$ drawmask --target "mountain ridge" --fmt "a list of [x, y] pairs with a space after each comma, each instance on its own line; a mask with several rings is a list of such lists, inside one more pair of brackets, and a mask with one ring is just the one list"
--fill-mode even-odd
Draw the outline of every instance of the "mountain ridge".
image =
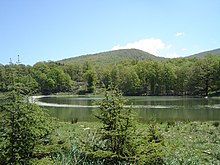
[[[88, 61], [93, 65], [99, 65], [116, 64], [128, 60], [126, 61], [145, 60], [166, 60], [171, 58], [160, 57], [138, 49], [118, 49], [120, 50], [115, 50], [102, 52], [91, 54], [82, 55], [68, 58], [57, 61], [57, 62], [65, 64], [74, 64], [79, 63], [77, 64], [82, 64], [87, 61]], [[205, 56], [206, 55], [211, 54], [216, 56], [220, 56], [220, 48], [216, 49], [215, 49], [198, 53], [191, 55], [183, 57], [181, 58], [201, 58]]]
[[220, 56], [220, 48], [215, 49], [206, 51], [205, 51], [191, 55], [185, 57], [190, 58], [195, 58], [193, 57], [199, 58], [203, 57], [209, 54], [215, 55], [216, 56]]
[[103, 52], [92, 54], [83, 55], [75, 57], [65, 59], [57, 61], [58, 62], [66, 64], [77, 63], [85, 63], [83, 62], [88, 61], [92, 64], [98, 64], [96, 65], [103, 64], [112, 64], [119, 63], [126, 60], [130, 61], [131, 60], [148, 60], [146, 59], [162, 60], [166, 58], [156, 56], [138, 49], [121, 49], [119, 50], [115, 50]]

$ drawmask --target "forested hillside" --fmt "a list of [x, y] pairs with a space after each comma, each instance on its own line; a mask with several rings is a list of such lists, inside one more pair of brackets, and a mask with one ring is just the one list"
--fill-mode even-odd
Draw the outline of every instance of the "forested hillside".
[[126, 60], [128, 61], [141, 60], [154, 59], [158, 59], [160, 60], [165, 58], [155, 56], [146, 52], [136, 49], [120, 49], [122, 50], [117, 50], [99, 53], [94, 54], [84, 55], [77, 57], [70, 58], [58, 61], [56, 61], [61, 63], [68, 64], [82, 64], [87, 61], [88, 61], [93, 65], [100, 65], [113, 64], [117, 64]]
[[188, 57], [192, 58], [197, 57], [195, 58], [200, 58], [205, 56], [209, 54], [217, 56], [220, 56], [220, 47], [219, 49], [209, 50], [211, 51], [206, 51], [196, 54], [188, 56]]
[[[163, 60], [159, 60], [155, 56], [149, 55], [148, 57], [140, 53], [143, 51], [130, 50], [132, 52], [122, 55], [125, 59], [122, 58], [117, 61], [114, 55], [115, 59], [111, 62], [107, 63], [112, 54], [88, 56], [86, 57], [87, 61], [65, 63], [57, 62], [39, 62], [32, 66], [27, 66], [19, 64], [0, 65], [0, 91], [5, 92], [10, 91], [12, 82], [19, 82], [30, 89], [34, 95], [36, 93], [48, 94], [60, 92], [71, 92], [80, 94], [91, 93], [98, 93], [102, 87], [107, 87], [111, 84], [116, 86], [126, 95], [187, 95], [200, 96], [215, 95], [220, 92], [220, 57], [218, 56], [209, 55], [201, 58], [180, 58]], [[131, 61], [130, 59], [133, 51], [137, 53]], [[100, 65], [98, 65], [97, 59], [100, 59]], [[97, 61], [93, 64], [93, 57]], [[105, 62], [101, 61], [106, 56]], [[121, 50], [123, 51], [128, 52], [128, 50]]]

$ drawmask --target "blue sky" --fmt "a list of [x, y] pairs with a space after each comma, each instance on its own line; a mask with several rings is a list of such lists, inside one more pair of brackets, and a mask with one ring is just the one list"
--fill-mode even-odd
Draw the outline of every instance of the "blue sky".
[[0, 0], [0, 64], [8, 64], [11, 58], [13, 63], [17, 61], [17, 55], [20, 55], [20, 61], [25, 64], [33, 64], [40, 61], [57, 60], [70, 57], [124, 48], [137, 48], [154, 54], [158, 56], [169, 57], [176, 57], [194, 54], [202, 51], [220, 48], [220, 23], [219, 19], [220, 13], [220, 0], [182, 0], [184, 1], [173, 0], [78, 0]]

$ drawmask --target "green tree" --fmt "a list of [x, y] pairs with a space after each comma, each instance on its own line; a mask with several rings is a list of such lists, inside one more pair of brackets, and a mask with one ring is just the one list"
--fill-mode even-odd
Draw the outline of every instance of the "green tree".
[[101, 76], [101, 81], [106, 88], [107, 88], [112, 84], [111, 75], [110, 69], [108, 68], [107, 70], [106, 68], [103, 72]]
[[121, 71], [122, 79], [121, 77], [121, 82], [119, 86], [119, 87], [123, 92], [126, 95], [138, 95], [140, 90], [140, 80], [136, 72], [133, 68], [127, 69], [129, 68], [125, 68], [124, 68], [122, 73]]
[[190, 79], [189, 85], [189, 90], [192, 91], [192, 94], [197, 95], [199, 95], [208, 96], [210, 91], [212, 91], [213, 86], [214, 88], [215, 80], [215, 74], [217, 66], [217, 62], [213, 56], [212, 55], [208, 55], [203, 58], [198, 60], [194, 65], [192, 69], [192, 73]]
[[5, 83], [6, 79], [5, 81], [6, 75], [4, 66], [0, 65], [0, 91], [3, 92], [6, 90], [6, 83], [5, 85], [6, 81]]
[[187, 63], [184, 65], [182, 65], [177, 68], [176, 73], [177, 79], [176, 77], [175, 84], [175, 94], [178, 95], [186, 95], [187, 93], [187, 85], [189, 81], [189, 78], [190, 68], [191, 70], [190, 66], [187, 65]]
[[138, 136], [142, 136], [136, 140], [137, 148], [137, 152], [136, 156], [138, 164], [155, 165], [160, 165], [164, 164], [163, 156], [163, 151], [164, 139], [160, 131], [159, 132], [159, 128], [157, 125], [156, 121], [150, 121], [149, 125], [148, 126], [147, 134], [141, 134]]
[[13, 86], [13, 90], [9, 93], [7, 97], [3, 99], [0, 108], [0, 164], [30, 164], [31, 159], [34, 155], [34, 150], [36, 146], [42, 142], [42, 140], [48, 136], [50, 131], [49, 125], [44, 110], [36, 105], [32, 104], [28, 101], [28, 98], [23, 95], [25, 87], [21, 84], [17, 84]]
[[124, 105], [126, 101], [122, 96], [122, 94], [117, 88], [115, 89], [111, 87], [105, 93], [105, 97], [100, 103], [99, 110], [96, 111], [95, 116], [101, 121], [102, 125], [98, 132], [93, 135], [92, 140], [88, 141], [86, 147], [86, 155], [90, 158], [95, 162], [101, 161], [105, 164], [159, 164], [157, 165], [163, 164], [162, 147], [163, 141], [163, 137], [158, 128], [155, 122], [149, 125], [148, 131], [137, 130], [136, 123], [136, 117], [131, 106], [125, 108]]
[[49, 80], [51, 78], [54, 82], [54, 91], [52, 92], [61, 92], [70, 91], [72, 85], [72, 81], [69, 75], [65, 73], [64, 72], [62, 68], [58, 67], [52, 69], [51, 70], [47, 77], [48, 77]]
[[116, 86], [116, 88], [119, 84], [120, 80], [120, 76], [119, 69], [117, 65], [113, 65], [115, 66], [112, 66], [112, 68], [110, 72], [111, 82], [113, 85], [114, 86]]
[[38, 91], [42, 93], [43, 94], [50, 94], [54, 92], [55, 90], [55, 81], [45, 73], [39, 71], [35, 71], [33, 76], [36, 81], [38, 84]]
[[147, 81], [148, 77], [147, 78], [148, 74], [148, 63], [150, 62], [144, 61], [139, 61], [135, 68], [137, 74], [140, 80], [140, 92], [141, 94], [145, 94], [149, 93], [149, 85]]
[[166, 63], [163, 65], [163, 69], [161, 71], [161, 93], [164, 94], [168, 95], [173, 94], [174, 84], [175, 80], [176, 82], [176, 77], [174, 65], [173, 67], [172, 64], [168, 63]]
[[33, 66], [33, 69], [36, 71], [42, 72], [40, 73], [45, 73], [45, 74], [49, 72], [50, 70], [50, 69], [46, 62], [39, 62], [37, 63]]
[[85, 61], [82, 67], [83, 74], [84, 72], [85, 74], [88, 70], [92, 70], [92, 67], [90, 62], [89, 61]]
[[69, 65], [65, 65], [64, 68], [65, 73], [69, 73], [68, 74], [71, 78], [72, 80], [78, 82], [82, 82], [83, 80], [83, 75], [82, 66], [79, 64], [74, 64], [70, 65], [69, 63]]
[[106, 164], [113, 164], [119, 161], [134, 161], [135, 147], [134, 143], [135, 135], [135, 128], [134, 117], [132, 113], [132, 108], [123, 108], [125, 101], [122, 97], [122, 94], [116, 89], [112, 90], [112, 87], [110, 90], [106, 91], [105, 95], [105, 99], [100, 102], [100, 106], [98, 112], [97, 110], [96, 116], [103, 124], [103, 125], [99, 133], [100, 135], [99, 140], [101, 141], [100, 146], [93, 146], [92, 154], [96, 157], [104, 159]]
[[150, 92], [150, 94], [155, 95], [156, 95], [160, 94], [161, 90], [160, 88], [161, 86], [161, 69], [162, 71], [161, 63], [160, 63], [156, 61], [150, 61], [150, 63], [148, 65], [147, 82], [149, 86]]
[[216, 71], [214, 77], [215, 77], [215, 81], [216, 89], [215, 89], [217, 93], [220, 89], [220, 60], [219, 58], [218, 63], [216, 67]]
[[87, 70], [85, 74], [84, 73], [84, 78], [86, 82], [86, 91], [89, 93], [93, 93], [95, 91], [95, 87], [97, 79], [97, 76], [95, 71], [93, 70]]
[[36, 81], [37, 82], [39, 87], [38, 88], [41, 93], [45, 94], [49, 94], [59, 92], [63, 92], [70, 91], [73, 83], [69, 74], [64, 72], [64, 68], [58, 64], [57, 64], [53, 62], [43, 63], [42, 62], [35, 64], [33, 67], [33, 71], [32, 76]]

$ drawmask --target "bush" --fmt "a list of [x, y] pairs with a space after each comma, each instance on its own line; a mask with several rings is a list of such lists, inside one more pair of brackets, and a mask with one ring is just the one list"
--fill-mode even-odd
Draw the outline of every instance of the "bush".
[[217, 121], [216, 121], [212, 123], [213, 126], [218, 127], [219, 126], [219, 122]]

